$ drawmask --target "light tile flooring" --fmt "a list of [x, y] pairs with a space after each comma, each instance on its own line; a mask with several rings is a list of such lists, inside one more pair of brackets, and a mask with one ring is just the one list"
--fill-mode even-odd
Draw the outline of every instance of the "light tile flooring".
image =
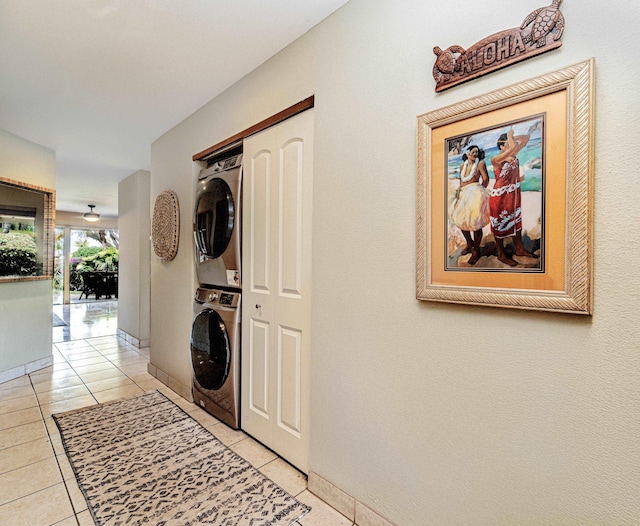
[[71, 341], [102, 336], [115, 335], [117, 331], [118, 302], [111, 300], [102, 300], [97, 302], [88, 302], [74, 303], [65, 305], [57, 304], [53, 306], [53, 312], [65, 325], [53, 326], [53, 342]]
[[[54, 331], [54, 365], [25, 376], [0, 384], [0, 523], [15, 526], [82, 526], [94, 524], [63, 449], [59, 433], [51, 414], [136, 395], [157, 388], [213, 433], [219, 440], [242, 456], [291, 494], [313, 507], [313, 511], [301, 520], [302, 526], [352, 526], [352, 522], [309, 492], [306, 479], [302, 474], [243, 432], [233, 430], [194, 404], [186, 401], [146, 372], [150, 349], [138, 349], [109, 333], [112, 329], [113, 309], [106, 308], [107, 321], [95, 316], [99, 308], [89, 308], [91, 316], [72, 321], [68, 313], [62, 311], [68, 330]], [[74, 333], [83, 335], [81, 339], [69, 339]]]

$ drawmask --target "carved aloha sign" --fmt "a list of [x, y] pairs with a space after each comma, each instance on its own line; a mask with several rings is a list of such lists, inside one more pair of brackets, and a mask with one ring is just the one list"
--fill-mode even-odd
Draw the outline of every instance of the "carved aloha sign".
[[433, 51], [437, 57], [433, 69], [433, 74], [436, 85], [435, 91], [439, 92], [521, 61], [558, 48], [562, 45], [561, 38], [565, 23], [564, 17], [560, 11], [561, 0], [553, 0], [551, 5], [537, 9], [526, 17], [519, 28], [508, 29], [492, 35], [478, 42], [466, 50], [460, 46], [454, 45], [444, 50], [436, 46]]

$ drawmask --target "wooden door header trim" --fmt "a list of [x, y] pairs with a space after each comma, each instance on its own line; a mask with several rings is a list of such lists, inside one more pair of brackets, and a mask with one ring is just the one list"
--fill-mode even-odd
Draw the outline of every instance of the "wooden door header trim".
[[202, 160], [218, 150], [244, 139], [249, 136], [264, 130], [304, 111], [314, 107], [314, 95], [309, 97], [279, 112], [237, 134], [222, 141], [193, 156], [192, 161], [198, 161]]

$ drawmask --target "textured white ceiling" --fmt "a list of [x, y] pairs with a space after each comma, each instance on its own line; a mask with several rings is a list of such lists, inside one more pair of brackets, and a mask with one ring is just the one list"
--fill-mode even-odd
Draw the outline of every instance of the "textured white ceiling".
[[117, 215], [117, 183], [135, 171], [150, 168], [150, 143], [344, 4], [344, 0], [0, 0], [0, 128], [56, 151], [57, 209], [85, 213], [88, 203], [96, 204], [96, 211], [106, 215]]

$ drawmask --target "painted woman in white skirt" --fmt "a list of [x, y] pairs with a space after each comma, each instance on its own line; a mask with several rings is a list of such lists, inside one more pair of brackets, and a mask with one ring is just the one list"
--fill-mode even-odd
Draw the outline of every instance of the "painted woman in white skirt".
[[463, 163], [460, 168], [460, 184], [457, 197], [450, 209], [450, 219], [461, 230], [466, 242], [466, 246], [463, 250], [462, 255], [472, 253], [467, 264], [474, 265], [480, 258], [480, 245], [483, 236], [482, 229], [490, 222], [490, 214], [489, 201], [490, 193], [487, 188], [489, 179], [484, 158], [484, 151], [475, 145], [470, 145], [463, 157]]

